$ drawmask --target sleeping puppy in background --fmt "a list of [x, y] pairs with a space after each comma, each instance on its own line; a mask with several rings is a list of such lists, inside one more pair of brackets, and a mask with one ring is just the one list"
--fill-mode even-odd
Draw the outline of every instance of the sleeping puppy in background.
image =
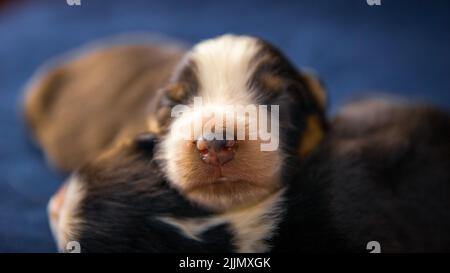
[[[75, 173], [50, 202], [49, 207], [52, 226], [61, 250], [68, 241], [78, 239], [86, 251], [130, 251], [143, 233], [149, 232], [163, 240], [175, 229], [187, 239], [200, 241], [215, 227], [227, 226], [219, 230], [228, 237], [227, 244], [214, 245], [213, 249], [247, 252], [261, 252], [270, 250], [268, 241], [272, 236], [281, 215], [279, 211], [285, 186], [284, 179], [318, 146], [324, 135], [327, 126], [324, 117], [325, 96], [319, 81], [314, 77], [298, 71], [279, 51], [261, 39], [245, 36], [224, 35], [198, 44], [189, 51], [173, 45], [156, 44], [118, 45], [97, 49], [54, 67], [35, 78], [29, 86], [25, 103], [26, 119], [50, 163], [60, 169]], [[133, 153], [137, 137], [146, 132], [152, 134], [150, 147], [154, 147], [155, 155], [143, 159]], [[146, 241], [140, 251], [190, 250], [177, 248], [176, 244], [164, 246]], [[244, 111], [244, 116], [235, 115], [234, 110], [228, 110], [230, 106], [266, 106], [263, 111]], [[175, 116], [173, 109], [180, 104], [192, 110]], [[231, 112], [231, 119], [216, 118], [210, 115], [211, 109], [225, 116]], [[269, 138], [251, 137], [255, 131], [269, 133]], [[112, 244], [106, 241], [109, 236], [123, 239], [122, 243]], [[155, 217], [141, 217], [154, 206]], [[197, 129], [196, 124], [209, 126], [208, 133]], [[266, 111], [270, 122], [259, 122]], [[206, 213], [216, 217], [196, 219]], [[84, 240], [83, 238], [98, 238], [100, 232], [103, 239]], [[271, 149], [263, 149], [264, 144], [273, 145]], [[173, 228], [161, 233], [167, 225]], [[211, 242], [216, 242], [220, 236], [214, 237]], [[159, 211], [160, 204], [168, 204]], [[201, 98], [200, 108], [196, 103]], [[244, 137], [238, 133], [243, 129]], [[178, 201], [169, 203], [165, 199]], [[89, 215], [95, 216], [88, 221]]]

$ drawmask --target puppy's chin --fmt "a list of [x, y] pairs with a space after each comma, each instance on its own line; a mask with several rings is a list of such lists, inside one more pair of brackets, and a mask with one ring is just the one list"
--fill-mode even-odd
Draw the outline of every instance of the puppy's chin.
[[222, 177], [214, 181], [197, 184], [186, 188], [185, 191], [186, 196], [192, 200], [216, 211], [222, 211], [239, 208], [244, 206], [248, 206], [258, 202], [268, 196], [276, 190], [277, 186], [272, 181], [266, 185], [260, 185], [252, 181], [238, 180], [232, 178]]
[[185, 140], [174, 141], [166, 141], [162, 148], [164, 152], [165, 171], [171, 184], [192, 201], [216, 211], [224, 211], [257, 203], [280, 188], [280, 179], [281, 157], [278, 151], [260, 151], [261, 142], [257, 140], [247, 141], [238, 141], [238, 147], [234, 152], [234, 159], [219, 167], [203, 162], [194, 145]]

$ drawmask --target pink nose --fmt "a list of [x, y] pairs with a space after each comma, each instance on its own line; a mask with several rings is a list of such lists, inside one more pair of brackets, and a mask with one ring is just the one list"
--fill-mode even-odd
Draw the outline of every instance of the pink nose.
[[234, 157], [235, 150], [236, 146], [236, 141], [232, 140], [207, 140], [202, 137], [197, 142], [197, 149], [201, 156], [202, 161], [208, 164], [219, 166], [221, 166], [228, 162], [230, 162]]
[[61, 208], [62, 208], [66, 194], [68, 186], [68, 183], [64, 183], [60, 188], [57, 193], [54, 194], [51, 199], [49, 205], [49, 214], [51, 221], [55, 223], [59, 220]]

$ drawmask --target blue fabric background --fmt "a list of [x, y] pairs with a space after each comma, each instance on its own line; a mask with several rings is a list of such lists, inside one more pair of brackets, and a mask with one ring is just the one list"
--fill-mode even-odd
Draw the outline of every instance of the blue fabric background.
[[95, 39], [130, 31], [143, 31], [163, 34], [192, 43], [227, 32], [257, 35], [265, 38], [279, 47], [299, 66], [311, 67], [318, 71], [328, 86], [332, 112], [345, 101], [375, 91], [381, 91], [385, 94], [429, 101], [446, 108], [450, 107], [449, 73], [450, 67], [449, 34], [450, 19], [449, 12], [449, 1], [382, 0], [382, 6], [368, 6], [365, 0], [333, 1], [316, 0], [304, 1], [174, 1], [170, 0], [150, 1], [117, 1], [83, 0], [81, 7], [69, 7], [64, 0], [43, 1], [15, 1], [0, 11], [0, 252], [41, 252], [56, 251], [48, 226], [45, 209], [48, 198], [57, 188], [64, 177], [48, 167], [39, 151], [28, 139], [21, 120], [19, 104], [24, 84], [36, 68], [49, 58]]

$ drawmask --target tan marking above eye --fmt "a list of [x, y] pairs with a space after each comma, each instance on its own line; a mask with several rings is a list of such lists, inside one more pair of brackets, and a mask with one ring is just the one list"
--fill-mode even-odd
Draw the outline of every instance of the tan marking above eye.
[[324, 136], [324, 130], [321, 124], [320, 118], [316, 115], [312, 115], [307, 118], [307, 126], [300, 140], [299, 153], [301, 158], [304, 158], [314, 151], [319, 144], [322, 140]]
[[282, 90], [285, 84], [285, 79], [279, 76], [268, 74], [270, 75], [264, 75], [261, 77], [261, 81], [262, 81], [264, 87], [270, 90], [276, 91], [279, 92]]
[[150, 133], [159, 134], [161, 133], [162, 129], [158, 121], [157, 120], [156, 116], [153, 114], [152, 114], [148, 117], [147, 122], [147, 127]]
[[168, 98], [176, 102], [180, 102], [185, 98], [186, 94], [186, 89], [184, 84], [180, 83], [178, 83], [168, 89], [167, 94]]
[[163, 124], [169, 119], [171, 110], [170, 107], [162, 107], [157, 110], [156, 116], [159, 122]]
[[300, 73], [300, 74], [306, 82], [306, 83], [314, 98], [318, 103], [322, 110], [325, 110], [327, 103], [327, 93], [324, 87], [317, 76], [311, 72], [306, 72], [304, 71]]

